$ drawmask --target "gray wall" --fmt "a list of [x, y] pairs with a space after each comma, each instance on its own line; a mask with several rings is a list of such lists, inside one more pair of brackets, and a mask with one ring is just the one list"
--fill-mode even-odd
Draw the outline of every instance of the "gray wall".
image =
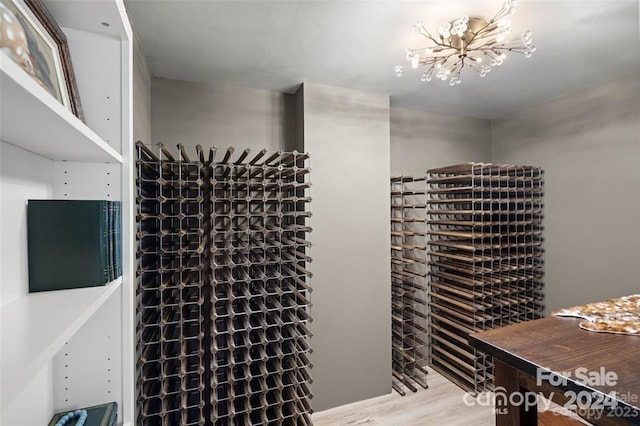
[[313, 408], [317, 411], [391, 392], [390, 243], [389, 206], [389, 165], [389, 96], [324, 86], [304, 84], [304, 136], [305, 150], [311, 153], [311, 207], [312, 245], [311, 249], [313, 280], [312, 307], [313, 357]]
[[137, 39], [134, 39], [133, 64], [133, 135], [134, 141], [141, 141], [145, 143], [151, 143], [151, 77], [144, 57], [139, 47]]
[[591, 90], [526, 110], [493, 122], [493, 160], [499, 162], [539, 165], [545, 169], [545, 235], [546, 297], [548, 310], [634, 293], [640, 290], [638, 278], [640, 274], [640, 77], [635, 77], [610, 83]]
[[487, 120], [438, 114], [392, 107], [390, 123], [391, 133], [391, 176], [401, 175], [424, 176], [427, 169], [467, 162], [491, 162], [491, 122]]
[[171, 147], [180, 142], [191, 147], [200, 144], [206, 147], [214, 145], [221, 150], [233, 145], [238, 152], [245, 148], [251, 148], [254, 153], [266, 147], [270, 152], [285, 149], [287, 139], [293, 132], [286, 132], [289, 122], [285, 123], [285, 103], [292, 101], [292, 95], [268, 91], [190, 82], [153, 77], [151, 83], [152, 138], [154, 143], [162, 142]]

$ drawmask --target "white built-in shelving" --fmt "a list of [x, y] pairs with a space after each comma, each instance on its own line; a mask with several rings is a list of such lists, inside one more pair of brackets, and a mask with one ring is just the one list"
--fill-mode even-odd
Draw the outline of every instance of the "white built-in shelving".
[[[134, 407], [133, 302], [133, 154], [131, 122], [132, 86], [132, 32], [122, 0], [99, 0], [88, 2], [69, 0], [45, 0], [45, 4], [67, 37], [85, 119], [81, 121], [40, 86], [4, 53], [0, 55], [0, 424], [47, 424], [54, 412], [114, 401], [119, 404], [119, 423], [132, 424]], [[123, 201], [123, 276], [105, 286], [35, 293], [28, 293], [26, 207], [28, 199], [107, 199]]]
[[87, 321], [122, 284], [122, 277], [105, 286], [33, 293], [18, 299], [2, 307], [1, 311], [0, 344], [3, 349], [0, 364], [3, 373], [0, 385], [2, 402], [8, 404], [47, 362], [55, 356], [62, 347]]
[[53, 160], [104, 162], [122, 162], [121, 155], [47, 92], [16, 64], [5, 55], [0, 55], [0, 86], [2, 93], [0, 104], [0, 140], [7, 141], [14, 145]]

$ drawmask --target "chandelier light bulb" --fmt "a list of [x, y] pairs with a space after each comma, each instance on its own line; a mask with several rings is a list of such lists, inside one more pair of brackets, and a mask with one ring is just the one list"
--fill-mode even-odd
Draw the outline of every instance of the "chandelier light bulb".
[[511, 27], [511, 21], [508, 19], [502, 19], [498, 21], [498, 26], [501, 30], [510, 29]]
[[445, 24], [439, 28], [439, 33], [443, 39], [447, 39], [449, 38], [451, 34], [450, 31], [452, 27], [451, 23], [447, 23]]
[[503, 6], [503, 10], [505, 10], [508, 14], [512, 14], [516, 12], [517, 8], [517, 0], [506, 0]]
[[421, 75], [421, 81], [426, 82], [431, 81], [431, 72], [426, 72]]
[[424, 29], [424, 24], [422, 20], [418, 20], [414, 25], [413, 28], [414, 32], [418, 33], [419, 35]]
[[[426, 38], [430, 45], [420, 48], [406, 50], [406, 58], [414, 69], [422, 69], [420, 79], [426, 82], [431, 80], [432, 75], [444, 81], [448, 80], [451, 86], [461, 83], [460, 75], [468, 69], [473, 70], [482, 77], [486, 76], [490, 71], [492, 67], [502, 65], [509, 52], [521, 54], [527, 58], [531, 57], [536, 48], [532, 44], [532, 34], [530, 29], [523, 33], [521, 37], [514, 39], [508, 39], [508, 35], [512, 29], [511, 21], [506, 17], [516, 12], [517, 8], [517, 0], [505, 0], [500, 10], [490, 19], [485, 19], [480, 17], [464, 15], [450, 22], [446, 22], [439, 27], [436, 35], [431, 35], [422, 21], [417, 21], [413, 27], [416, 32]], [[394, 69], [397, 76], [401, 76], [406, 68], [398, 66]], [[487, 58], [488, 65], [480, 65], [483, 61], [483, 57]]]

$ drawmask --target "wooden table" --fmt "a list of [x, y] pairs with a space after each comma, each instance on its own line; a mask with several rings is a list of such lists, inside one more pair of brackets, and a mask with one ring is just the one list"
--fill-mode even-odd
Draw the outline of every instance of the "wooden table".
[[[580, 319], [551, 317], [485, 331], [470, 335], [469, 344], [495, 357], [495, 387], [503, 386], [507, 396], [520, 392], [542, 393], [560, 405], [581, 403], [584, 408], [579, 410], [580, 416], [597, 425], [640, 425], [640, 336], [620, 335], [590, 332], [578, 328]], [[537, 408], [534, 403], [528, 410], [516, 397], [501, 406], [496, 406], [496, 426], [537, 425]]]

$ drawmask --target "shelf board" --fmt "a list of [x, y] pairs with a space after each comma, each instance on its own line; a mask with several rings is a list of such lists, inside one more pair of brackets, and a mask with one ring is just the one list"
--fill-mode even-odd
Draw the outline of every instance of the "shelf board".
[[6, 142], [53, 160], [122, 163], [122, 156], [53, 97], [5, 54], [0, 51], [0, 89], [1, 93], [0, 108], [0, 139]]
[[4, 408], [36, 374], [91, 317], [99, 308], [122, 284], [122, 276], [105, 286], [32, 293], [0, 308], [1, 333], [0, 338], [0, 399]]

